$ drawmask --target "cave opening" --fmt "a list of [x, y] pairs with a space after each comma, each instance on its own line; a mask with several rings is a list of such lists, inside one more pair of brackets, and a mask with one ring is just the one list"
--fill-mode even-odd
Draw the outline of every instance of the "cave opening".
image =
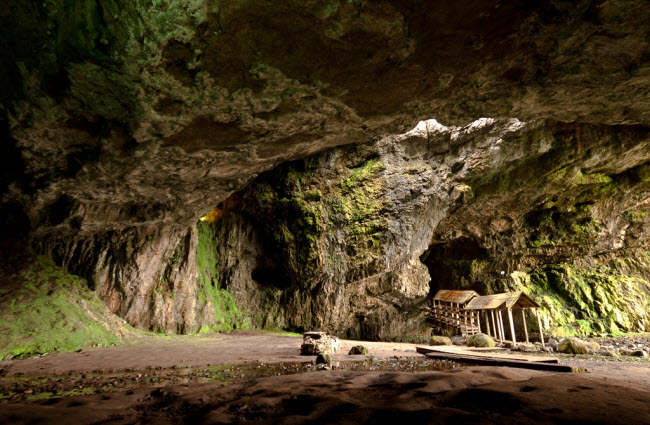
[[438, 290], [443, 289], [473, 290], [483, 294], [488, 290], [490, 282], [501, 277], [500, 273], [493, 264], [488, 250], [482, 246], [476, 238], [466, 236], [462, 236], [449, 241], [433, 243], [420, 257], [420, 261], [427, 266], [430, 276], [428, 300], [431, 300]]

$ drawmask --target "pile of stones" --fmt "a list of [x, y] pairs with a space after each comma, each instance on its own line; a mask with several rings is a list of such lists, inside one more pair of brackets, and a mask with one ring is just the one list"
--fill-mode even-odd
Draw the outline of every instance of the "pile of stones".
[[547, 342], [546, 347], [548, 350], [567, 354], [591, 354], [610, 357], [625, 356], [644, 358], [650, 357], [650, 343], [647, 341], [637, 341], [633, 338], [598, 338], [602, 345], [594, 339], [583, 340], [572, 337], [564, 338], [552, 338]]
[[337, 337], [328, 335], [324, 332], [307, 332], [303, 334], [303, 342], [301, 346], [301, 355], [308, 355], [332, 354], [337, 352], [340, 348], [340, 343]]
[[[303, 334], [303, 342], [301, 346], [301, 355], [316, 355], [316, 369], [320, 370], [324, 369], [327, 370], [332, 368], [338, 366], [338, 362], [333, 362], [331, 355], [340, 350], [340, 343], [337, 337], [328, 335], [324, 332], [307, 332]], [[369, 355], [369, 349], [362, 345], [356, 345], [349, 350], [348, 355]]]
[[466, 338], [459, 336], [448, 337], [435, 335], [431, 336], [430, 345], [465, 345], [473, 347], [505, 347], [512, 351], [531, 352], [554, 352], [568, 354], [586, 354], [611, 357], [626, 356], [645, 358], [650, 357], [650, 335], [643, 335], [619, 337], [580, 339], [573, 337], [551, 337], [544, 346], [539, 342], [528, 344], [519, 343], [515, 345], [499, 342], [484, 334], [478, 334]]

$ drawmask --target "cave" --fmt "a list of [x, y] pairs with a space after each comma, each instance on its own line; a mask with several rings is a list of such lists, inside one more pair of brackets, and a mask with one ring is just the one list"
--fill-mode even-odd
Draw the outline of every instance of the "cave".
[[[644, 0], [418, 2], [411, 0], [233, 1], [219, 0], [8, 0], [0, 15], [0, 420], [5, 423], [290, 423], [369, 423], [392, 418], [417, 423], [642, 423], [647, 416], [650, 381], [650, 214], [650, 13]], [[487, 349], [469, 347], [467, 333], [445, 340], [426, 320], [435, 293], [449, 289], [488, 295], [522, 292], [539, 304], [535, 314], [517, 316], [518, 342], [498, 341]], [[448, 355], [444, 360], [417, 351], [438, 341], [469, 356], [481, 352], [517, 359], [551, 357], [559, 369], [588, 370], [590, 374], [534, 372], [509, 366], [470, 366]], [[299, 355], [303, 332], [330, 342], [325, 356]]]
[[433, 296], [439, 289], [469, 289], [481, 292], [486, 290], [484, 283], [476, 280], [472, 273], [472, 261], [489, 260], [488, 251], [480, 246], [477, 240], [467, 237], [460, 237], [447, 243], [438, 243], [430, 246], [428, 250], [421, 256], [421, 261], [427, 266], [431, 279], [429, 286], [429, 296]]

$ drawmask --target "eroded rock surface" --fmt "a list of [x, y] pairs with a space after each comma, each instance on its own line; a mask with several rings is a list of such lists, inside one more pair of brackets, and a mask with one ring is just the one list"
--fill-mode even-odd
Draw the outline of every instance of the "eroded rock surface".
[[[429, 280], [496, 290], [512, 287], [541, 288], [563, 295], [545, 300], [547, 326], [583, 319], [585, 328], [610, 331], [647, 327], [647, 256], [642, 251], [647, 239], [648, 130], [650, 123], [648, 34], [650, 22], [644, 1], [514, 2], [435, 3], [430, 7], [414, 1], [292, 1], [278, 2], [179, 0], [48, 0], [40, 3], [10, 0], [0, 15], [0, 102], [3, 241], [18, 239], [21, 246], [29, 243], [75, 274], [83, 276], [111, 310], [139, 328], [184, 333], [261, 324], [299, 326], [319, 325], [351, 335], [397, 338], [419, 332], [419, 311], [429, 289]], [[261, 172], [335, 148], [299, 165], [284, 165], [232, 197]], [[223, 216], [211, 223], [195, 222], [218, 204]], [[452, 128], [430, 121], [402, 136], [420, 120], [434, 118]]]
[[[304, 161], [291, 163], [264, 174], [209, 215], [207, 224], [220, 241], [214, 261], [218, 280], [260, 327], [320, 327], [353, 338], [405, 338], [422, 336], [426, 330], [421, 313], [427, 296], [442, 288], [471, 288], [483, 293], [522, 289], [542, 302], [544, 327], [556, 334], [648, 329], [648, 292], [645, 211], [650, 183], [645, 175], [650, 154], [648, 130], [557, 123], [483, 119], [465, 127], [445, 127], [433, 120], [420, 123], [413, 131], [368, 145], [335, 149]], [[537, 320], [529, 315], [529, 328], [537, 330]]]

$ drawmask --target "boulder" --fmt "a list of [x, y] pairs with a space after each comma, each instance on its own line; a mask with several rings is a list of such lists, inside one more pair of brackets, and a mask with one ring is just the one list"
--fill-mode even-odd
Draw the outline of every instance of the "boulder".
[[631, 351], [630, 356], [637, 357], [646, 358], [648, 357], [648, 353], [643, 350], [633, 350], [635, 351]]
[[451, 338], [443, 336], [433, 335], [430, 340], [430, 346], [453, 345], [452, 344]]
[[602, 348], [596, 353], [601, 356], [612, 357], [616, 357], [619, 355], [614, 350], [607, 348]]
[[536, 346], [527, 344], [517, 345], [518, 351], [523, 352], [535, 352], [539, 351], [539, 348]]
[[453, 335], [450, 339], [453, 345], [465, 345], [466, 343], [466, 338], [462, 336], [458, 335], [454, 336]]
[[322, 364], [324, 364], [330, 367], [331, 367], [332, 363], [332, 359], [330, 354], [326, 353], [322, 353], [317, 355], [316, 362], [317, 365]]
[[558, 349], [561, 353], [570, 354], [588, 354], [592, 348], [587, 346], [584, 342], [576, 338], [568, 337], [560, 342]]
[[549, 339], [546, 345], [546, 347], [550, 348], [553, 351], [558, 351], [559, 343], [555, 338], [550, 338], [552, 339]]
[[495, 343], [493, 339], [489, 336], [485, 334], [481, 333], [479, 334], [473, 335], [468, 338], [466, 344], [467, 346], [482, 347], [494, 347]]
[[351, 355], [366, 355], [370, 354], [368, 348], [362, 345], [356, 345], [358, 346], [353, 346], [350, 350], [348, 354]]
[[588, 341], [583, 343], [587, 346], [588, 352], [590, 354], [596, 354], [600, 349], [600, 344], [594, 341]]
[[303, 344], [301, 346], [301, 355], [315, 355], [323, 353], [333, 354], [338, 351], [340, 344], [337, 337], [327, 335], [323, 332], [309, 332], [304, 334]]

